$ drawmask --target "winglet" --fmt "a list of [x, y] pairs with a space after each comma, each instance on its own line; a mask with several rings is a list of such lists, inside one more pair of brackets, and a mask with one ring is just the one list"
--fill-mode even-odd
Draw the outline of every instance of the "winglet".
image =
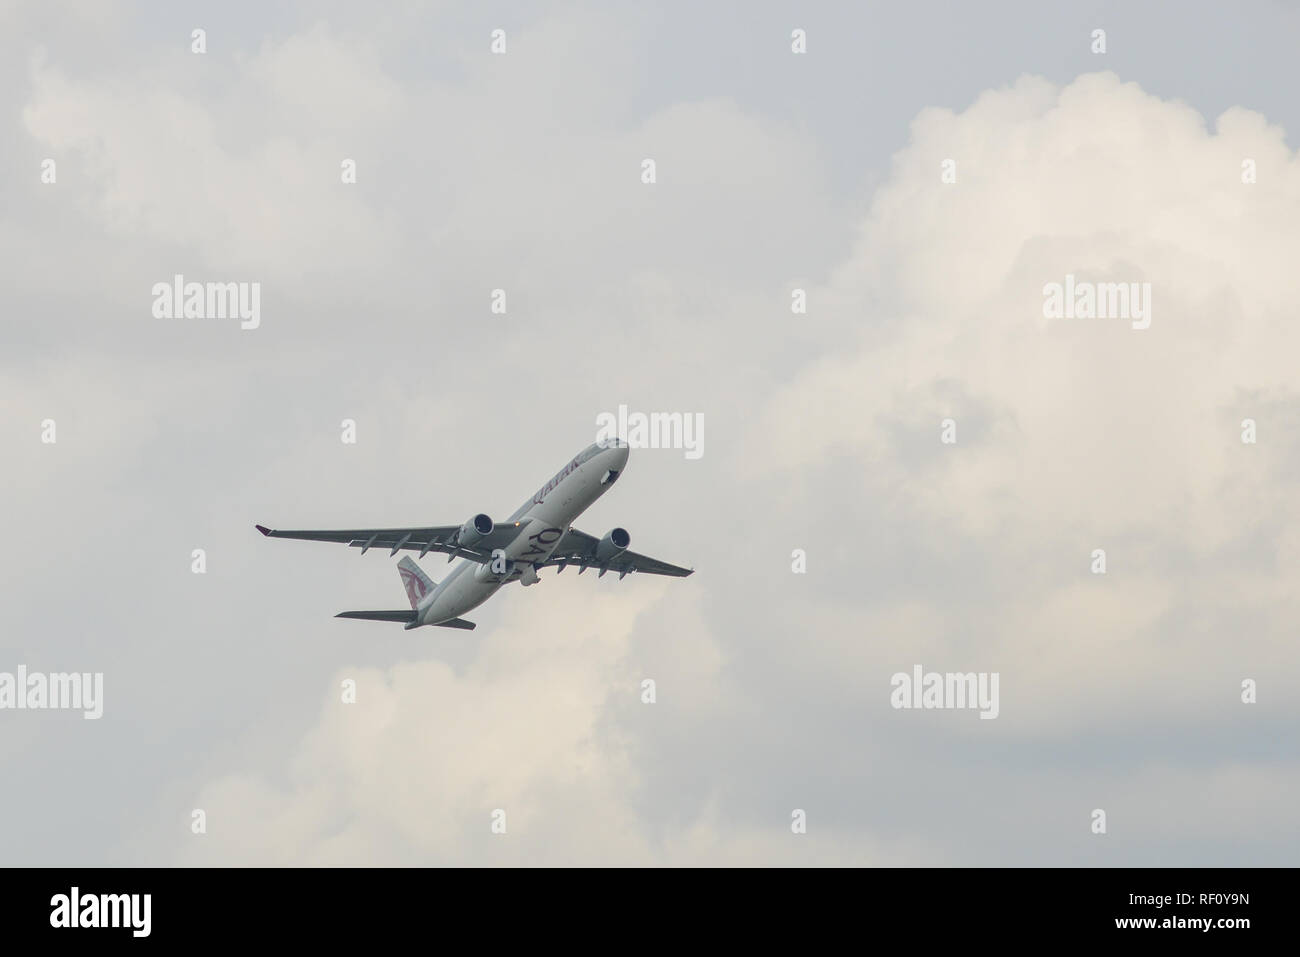
[[259, 524], [254, 526], [259, 532], [265, 536], [269, 536], [272, 530]]

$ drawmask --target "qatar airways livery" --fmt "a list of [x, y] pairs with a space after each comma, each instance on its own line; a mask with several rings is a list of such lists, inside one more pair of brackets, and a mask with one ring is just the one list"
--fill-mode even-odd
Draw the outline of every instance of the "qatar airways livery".
[[344, 611], [335, 617], [403, 622], [408, 630], [425, 624], [473, 630], [475, 624], [459, 617], [489, 599], [502, 585], [516, 580], [525, 586], [537, 583], [541, 568], [577, 566], [580, 573], [595, 566], [601, 575], [615, 570], [621, 579], [632, 571], [683, 578], [693, 571], [628, 551], [630, 535], [617, 526], [600, 539], [577, 530], [570, 524], [611, 487], [626, 466], [630, 451], [622, 440], [613, 439], [592, 445], [574, 457], [504, 522], [497, 524], [486, 514], [475, 514], [462, 525], [380, 529], [284, 531], [255, 526], [264, 536], [343, 543], [361, 549], [362, 554], [372, 547], [387, 547], [394, 556], [400, 549], [418, 550], [421, 558], [432, 551], [463, 559], [440, 584], [433, 582], [410, 556], [404, 556], [397, 566], [411, 606], [410, 610]]

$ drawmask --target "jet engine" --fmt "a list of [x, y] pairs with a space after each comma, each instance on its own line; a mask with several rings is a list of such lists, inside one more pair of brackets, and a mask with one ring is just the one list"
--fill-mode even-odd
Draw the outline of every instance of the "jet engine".
[[492, 520], [487, 514], [481, 513], [472, 517], [463, 524], [456, 534], [456, 544], [467, 547], [471, 547], [493, 532], [495, 526]]
[[596, 557], [598, 561], [605, 562], [615, 558], [626, 550], [630, 544], [630, 534], [624, 529], [616, 527], [606, 534], [599, 542], [596, 551]]

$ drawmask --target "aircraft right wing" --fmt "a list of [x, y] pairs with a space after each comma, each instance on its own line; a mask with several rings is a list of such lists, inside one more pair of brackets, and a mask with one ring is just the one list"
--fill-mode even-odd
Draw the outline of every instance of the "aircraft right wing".
[[459, 545], [454, 539], [461, 525], [407, 528], [324, 530], [278, 530], [256, 525], [257, 530], [266, 536], [292, 539], [339, 543], [361, 548], [362, 554], [372, 547], [389, 549], [392, 556], [402, 549], [418, 551], [421, 558], [430, 551], [471, 559], [484, 564], [491, 561], [494, 549], [507, 547], [520, 534], [521, 526], [517, 521], [494, 526], [493, 531], [470, 546]]

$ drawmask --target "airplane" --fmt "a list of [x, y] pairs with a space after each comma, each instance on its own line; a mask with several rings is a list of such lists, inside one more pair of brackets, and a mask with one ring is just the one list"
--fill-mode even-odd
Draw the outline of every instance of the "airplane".
[[472, 630], [476, 624], [459, 617], [488, 600], [503, 585], [516, 580], [526, 587], [538, 583], [541, 568], [556, 567], [559, 574], [570, 565], [578, 566], [580, 575], [588, 568], [599, 568], [599, 578], [609, 571], [617, 571], [620, 579], [633, 572], [679, 577], [689, 576], [693, 571], [629, 551], [630, 537], [626, 530], [617, 526], [598, 539], [573, 527], [571, 523], [611, 487], [624, 470], [630, 453], [626, 442], [612, 438], [592, 445], [576, 455], [503, 523], [497, 524], [485, 513], [475, 514], [461, 525], [375, 529], [320, 530], [277, 530], [254, 525], [264, 536], [341, 543], [360, 548], [362, 554], [373, 547], [388, 547], [390, 558], [400, 550], [418, 550], [420, 559], [432, 551], [462, 560], [441, 583], [435, 583], [408, 554], [397, 565], [411, 609], [342, 612], [334, 617], [404, 623], [405, 631], [425, 625]]

